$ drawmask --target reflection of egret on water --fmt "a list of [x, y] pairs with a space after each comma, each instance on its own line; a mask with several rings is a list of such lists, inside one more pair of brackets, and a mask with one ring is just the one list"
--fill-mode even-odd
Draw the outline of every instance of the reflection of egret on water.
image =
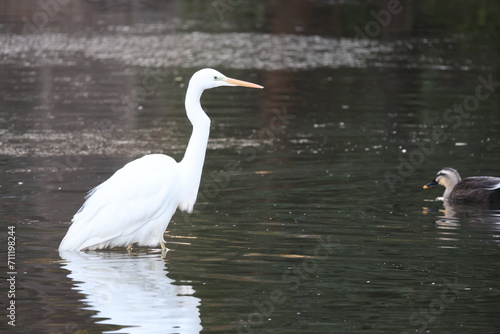
[[85, 203], [73, 218], [73, 222], [59, 247], [61, 251], [73, 250], [74, 251], [100, 249], [100, 248], [126, 246], [130, 249], [134, 243], [143, 246], [156, 246], [160, 244], [165, 255], [166, 249], [163, 234], [167, 227], [172, 216], [177, 208], [184, 211], [191, 212], [196, 201], [210, 129], [210, 120], [201, 107], [200, 100], [203, 90], [221, 86], [241, 86], [255, 88], [263, 88], [262, 86], [247, 82], [229, 78], [214, 69], [202, 69], [195, 73], [190, 80], [187, 90], [185, 101], [187, 116], [193, 126], [193, 130], [183, 159], [178, 163], [169, 156], [161, 154], [151, 154], [135, 160], [127, 164], [108, 179], [90, 192]]
[[74, 289], [85, 295], [84, 302], [88, 309], [97, 311], [95, 318], [104, 319], [96, 322], [102, 324], [109, 324], [127, 327], [122, 330], [110, 331], [106, 333], [181, 333], [192, 334], [199, 333], [202, 329], [199, 309], [200, 299], [193, 296], [195, 291], [188, 285], [174, 285], [174, 281], [166, 276], [165, 263], [156, 255], [144, 255], [133, 257], [121, 254], [106, 253], [59, 252], [61, 256], [66, 262], [62, 267], [70, 271], [68, 275], [74, 282]]

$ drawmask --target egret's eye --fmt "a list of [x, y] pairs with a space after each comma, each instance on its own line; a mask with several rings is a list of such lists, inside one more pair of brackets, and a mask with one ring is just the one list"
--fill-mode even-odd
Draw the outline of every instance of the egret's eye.
[[214, 80], [218, 80], [218, 76], [214, 76], [213, 78]]

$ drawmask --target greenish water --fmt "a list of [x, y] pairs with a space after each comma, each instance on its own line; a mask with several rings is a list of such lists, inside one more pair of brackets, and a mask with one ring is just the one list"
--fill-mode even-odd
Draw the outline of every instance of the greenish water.
[[[465, 175], [500, 175], [500, 108], [496, 4], [487, 1], [488, 12], [474, 2], [462, 1], [452, 8], [434, 1], [406, 4], [376, 36], [356, 40], [355, 31], [374, 19], [369, 13], [387, 9], [387, 4], [301, 2], [289, 6], [279, 2], [214, 2], [232, 4], [222, 16], [213, 7], [195, 2], [78, 2], [65, 6], [62, 1], [51, 10], [9, 2], [2, 17], [0, 72], [2, 99], [0, 103], [0, 209], [3, 233], [2, 254], [7, 248], [8, 226], [15, 226], [15, 267], [2, 269], [2, 277], [15, 277], [15, 285], [2, 285], [2, 306], [15, 300], [15, 328], [4, 315], [0, 328], [5, 332], [44, 333], [496, 333], [499, 329], [500, 287], [498, 283], [500, 211], [474, 209], [447, 211], [436, 199], [444, 189], [421, 190], [442, 166], [452, 166]], [[183, 99], [187, 82], [194, 70], [212, 65], [228, 76], [263, 84], [263, 91], [224, 87], [205, 92], [201, 102], [213, 122], [198, 202], [192, 215], [176, 212], [165, 236], [170, 251], [163, 260], [156, 249], [139, 249], [131, 256], [121, 249], [77, 254], [58, 254], [57, 248], [86, 193], [127, 162], [148, 153], [164, 153], [180, 160], [192, 130], [184, 114]], [[33, 35], [23, 17], [33, 20], [38, 12], [50, 19]]]

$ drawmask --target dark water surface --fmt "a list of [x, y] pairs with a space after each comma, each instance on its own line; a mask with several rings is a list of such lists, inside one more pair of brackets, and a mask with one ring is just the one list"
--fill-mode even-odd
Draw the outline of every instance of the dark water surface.
[[[500, 283], [500, 211], [480, 209], [444, 210], [442, 203], [435, 200], [445, 189], [421, 190], [442, 166], [452, 166], [465, 175], [500, 175], [500, 79], [498, 50], [498, 5], [493, 2], [464, 2], [448, 6], [431, 1], [403, 3], [404, 11], [364, 38], [355, 38], [356, 31], [375, 19], [369, 13], [387, 9], [387, 3], [375, 1], [368, 5], [353, 2], [255, 2], [125, 1], [26, 2], [2, 2], [0, 45], [0, 212], [2, 220], [2, 263], [7, 264], [9, 226], [15, 226], [15, 264], [2, 270], [2, 277], [15, 279], [2, 286], [2, 332], [45, 333], [497, 333], [500, 329]], [[264, 91], [225, 87], [205, 92], [201, 102], [213, 122], [198, 202], [192, 215], [176, 212], [165, 236], [170, 251], [163, 260], [158, 249], [138, 249], [130, 256], [123, 250], [59, 254], [57, 248], [87, 191], [102, 182], [125, 163], [148, 153], [165, 153], [180, 161], [192, 130], [182, 106], [187, 82], [198, 68], [212, 66], [227, 75], [265, 85]], [[15, 300], [15, 327], [8, 324], [9, 304]]]

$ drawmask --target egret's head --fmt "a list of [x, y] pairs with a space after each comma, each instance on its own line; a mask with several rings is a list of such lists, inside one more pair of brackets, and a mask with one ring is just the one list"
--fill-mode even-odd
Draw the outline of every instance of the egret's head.
[[432, 187], [439, 184], [440, 185], [444, 186], [446, 188], [453, 188], [457, 183], [461, 181], [461, 178], [457, 170], [453, 169], [454, 168], [445, 167], [440, 170], [437, 174], [433, 181], [432, 181], [422, 187], [425, 189]]
[[210, 68], [206, 68], [196, 72], [192, 77], [190, 81], [190, 85], [194, 85], [202, 89], [208, 89], [217, 87], [222, 86], [239, 86], [262, 89], [264, 87], [259, 85], [248, 82], [243, 81], [230, 78], [227, 77], [218, 71]]

